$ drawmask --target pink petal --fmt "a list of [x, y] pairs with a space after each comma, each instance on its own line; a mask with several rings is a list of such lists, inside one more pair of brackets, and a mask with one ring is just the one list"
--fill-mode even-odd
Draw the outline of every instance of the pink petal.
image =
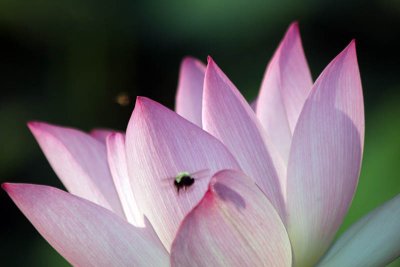
[[400, 194], [368, 214], [358, 221], [341, 236], [338, 239], [325, 256], [318, 266], [386, 266], [400, 256]]
[[306, 60], [302, 46], [298, 25], [297, 23], [293, 23], [289, 28], [280, 44], [267, 68], [258, 98], [257, 115], [263, 125], [270, 136], [272, 141], [279, 150], [286, 162], [289, 154], [292, 135], [300, 113], [312, 86], [312, 82], [311, 75]]
[[199, 204], [186, 217], [180, 227], [171, 249], [171, 266], [291, 266], [292, 257], [290, 243], [286, 230], [278, 214], [266, 197], [252, 181], [239, 172], [228, 170], [217, 173], [212, 179], [209, 190]]
[[117, 191], [126, 217], [129, 222], [138, 227], [144, 227], [144, 220], [143, 213], [139, 209], [135, 198], [132, 191], [128, 173], [128, 169], [126, 160], [125, 145], [125, 136], [120, 133], [113, 133], [108, 136], [106, 143], [107, 147], [108, 160], [113, 180]]
[[93, 129], [90, 131], [90, 135], [99, 141], [100, 141], [105, 144], [107, 136], [111, 134], [112, 133], [117, 132], [117, 131], [109, 129]]
[[4, 188], [18, 207], [31, 222], [43, 237], [65, 258], [74, 266], [168, 266], [168, 255], [160, 242], [153, 239], [148, 232], [140, 228], [136, 228], [114, 214], [103, 208], [88, 201], [52, 187], [26, 184], [2, 184]]
[[288, 214], [288, 230], [294, 251], [296, 265], [313, 265], [329, 246], [349, 207], [358, 181], [364, 140], [364, 115], [362, 89], [356, 55], [355, 45], [354, 41], [328, 65], [316, 82], [309, 97], [304, 106], [294, 133], [288, 168], [287, 200]]
[[181, 64], [179, 81], [177, 94], [176, 97], [176, 112], [183, 117], [201, 127], [202, 123], [202, 103], [203, 87], [205, 68], [204, 64], [200, 61], [194, 58], [186, 57]]
[[223, 142], [233, 154], [239, 162], [242, 169], [248, 176], [253, 178], [265, 193], [280, 213], [284, 215], [284, 202], [280, 182], [285, 176], [285, 172], [283, 164], [279, 155], [274, 149], [258, 121], [253, 111], [250, 106], [232, 83], [214, 62], [210, 57], [205, 77], [203, 104], [203, 128]]
[[250, 101], [250, 105], [253, 111], [255, 112], [257, 108], [257, 99], [253, 100], [251, 103]]
[[110, 172], [107, 161], [107, 157], [106, 146], [89, 135], [80, 131], [70, 128], [61, 127], [39, 122], [30, 122], [28, 125], [53, 169], [69, 192], [78, 196], [82, 197], [113, 211], [122, 216], [123, 212]]
[[[199, 201], [205, 193], [209, 181], [214, 173], [225, 168], [239, 169], [237, 162], [227, 149], [216, 139], [195, 125], [184, 119], [172, 111], [147, 98], [138, 97], [135, 108], [128, 126], [126, 142], [128, 169], [134, 194], [140, 208], [149, 219], [165, 247], [169, 250], [179, 224], [183, 218]], [[182, 172], [196, 173], [194, 184], [186, 190], [183, 189], [178, 193], [174, 185], [175, 177]]]

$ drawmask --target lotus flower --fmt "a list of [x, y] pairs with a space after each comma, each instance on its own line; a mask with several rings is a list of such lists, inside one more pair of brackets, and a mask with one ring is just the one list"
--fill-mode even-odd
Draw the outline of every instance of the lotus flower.
[[[289, 28], [267, 68], [258, 98], [252, 106], [247, 103], [241, 94], [210, 57], [206, 66], [196, 59], [187, 58], [182, 62], [177, 98], [176, 113], [147, 98], [139, 97], [125, 133], [102, 130], [95, 130], [89, 134], [73, 129], [35, 122], [29, 123], [29, 127], [54, 170], [70, 193], [46, 186], [27, 184], [3, 184], [4, 188], [19, 208], [49, 243], [72, 264], [76, 266], [318, 266], [381, 266], [400, 256], [400, 195], [368, 214], [348, 230], [331, 245], [353, 197], [358, 182], [364, 142], [364, 115], [362, 91], [354, 40], [331, 62], [313, 84], [303, 51], [297, 24], [293, 23]], [[190, 183], [180, 185], [184, 176]]]

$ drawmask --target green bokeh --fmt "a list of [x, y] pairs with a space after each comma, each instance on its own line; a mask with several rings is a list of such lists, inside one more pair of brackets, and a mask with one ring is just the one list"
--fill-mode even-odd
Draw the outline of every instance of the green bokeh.
[[[388, 200], [399, 194], [400, 186], [399, 172], [400, 148], [399, 136], [400, 132], [400, 108], [397, 97], [386, 101], [379, 106], [377, 111], [368, 116], [366, 120], [366, 137], [364, 155], [361, 174], [356, 194], [353, 200], [351, 208], [347, 217], [343, 225], [343, 229], [347, 228], [361, 216], [371, 210], [371, 208], [379, 206], [383, 200]], [[400, 86], [396, 89], [399, 93]]]

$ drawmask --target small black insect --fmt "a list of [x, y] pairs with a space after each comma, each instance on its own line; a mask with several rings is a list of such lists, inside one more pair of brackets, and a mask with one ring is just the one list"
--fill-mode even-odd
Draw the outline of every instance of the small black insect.
[[182, 173], [178, 173], [178, 174], [175, 178], [174, 182], [174, 186], [176, 187], [178, 194], [181, 189], [186, 189], [194, 184], [195, 180], [188, 172], [180, 172]]
[[196, 180], [204, 178], [209, 177], [210, 173], [209, 169], [206, 169], [192, 173], [190, 173], [186, 171], [178, 173], [174, 178], [173, 186], [176, 188], [178, 195], [181, 189], [186, 190], [194, 184]]

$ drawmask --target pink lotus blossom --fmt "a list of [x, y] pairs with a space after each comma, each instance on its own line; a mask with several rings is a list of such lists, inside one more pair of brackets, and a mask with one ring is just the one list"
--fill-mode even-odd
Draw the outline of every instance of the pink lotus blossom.
[[[4, 188], [19, 208], [48, 242], [74, 266], [314, 266], [382, 266], [400, 256], [400, 195], [368, 214], [348, 230], [332, 245], [333, 239], [349, 207], [358, 182], [364, 143], [364, 114], [362, 90], [354, 41], [349, 44], [325, 69], [313, 84], [303, 51], [297, 24], [293, 23], [289, 28], [267, 68], [258, 97], [252, 108], [232, 83], [210, 57], [207, 66], [195, 59], [186, 57], [182, 63], [177, 96], [176, 113], [147, 98], [138, 97], [125, 134], [106, 130], [95, 130], [89, 134], [73, 129], [36, 122], [29, 123], [29, 127], [57, 175], [62, 181], [69, 193], [47, 186], [24, 184], [2, 184]], [[195, 181], [178, 191], [175, 182], [183, 172]]]

